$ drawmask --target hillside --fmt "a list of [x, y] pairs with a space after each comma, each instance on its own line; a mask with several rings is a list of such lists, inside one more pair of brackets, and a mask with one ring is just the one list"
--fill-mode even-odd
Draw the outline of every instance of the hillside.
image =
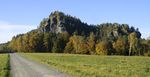
[[73, 17], [69, 15], [65, 15], [65, 14], [61, 12], [56, 11], [53, 13], [51, 13], [49, 17], [44, 19], [42, 20], [44, 21], [41, 21], [39, 29], [41, 32], [48, 32], [59, 33], [66, 32], [70, 34], [71, 35], [75, 32], [77, 32], [80, 36], [83, 32], [84, 36], [86, 33], [86, 35], [90, 33], [90, 32], [95, 30], [95, 27], [93, 26], [89, 26], [88, 24], [81, 22], [81, 20], [75, 17]]
[[42, 32], [48, 32], [59, 33], [66, 32], [70, 34], [71, 35], [76, 32], [79, 35], [88, 35], [91, 33], [89, 32], [99, 33], [97, 34], [102, 36], [100, 37], [106, 37], [104, 36], [111, 38], [111, 36], [114, 37], [118, 37], [120, 35], [127, 35], [133, 32], [136, 32], [138, 34], [138, 38], [142, 37], [141, 36], [140, 32], [139, 32], [137, 28], [135, 31], [134, 27], [128, 27], [130, 26], [126, 24], [110, 23], [106, 23], [98, 25], [88, 25], [88, 24], [83, 22], [79, 19], [75, 17], [73, 17], [69, 15], [65, 15], [64, 13], [57, 11], [53, 12], [55, 13], [51, 13], [49, 17], [44, 19], [42, 20], [44, 21], [41, 21], [39, 29]]
[[[141, 39], [141, 34], [138, 30], [138, 28], [136, 29], [126, 24], [110, 23], [105, 23], [97, 25], [87, 25], [89, 24], [83, 22], [79, 19], [75, 17], [68, 15], [58, 11], [54, 11], [56, 12], [51, 13], [49, 17], [42, 20], [38, 28], [29, 32], [25, 34], [21, 34], [16, 36], [10, 41], [9, 46], [13, 51], [18, 52], [44, 52], [63, 53], [69, 53], [86, 54], [90, 54], [109, 55], [144, 55], [146, 51], [146, 54], [149, 54], [149, 47], [147, 43], [150, 43], [148, 42], [144, 43], [139, 40], [145, 41]], [[144, 46], [145, 48], [146, 49], [141, 48]], [[144, 45], [142, 46], [143, 43]]]

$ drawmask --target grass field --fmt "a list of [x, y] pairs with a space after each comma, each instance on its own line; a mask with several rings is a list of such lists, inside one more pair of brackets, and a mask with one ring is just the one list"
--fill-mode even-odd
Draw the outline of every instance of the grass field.
[[6, 54], [0, 54], [0, 77], [8, 77], [9, 75], [9, 64], [8, 59], [9, 61], [9, 56]]
[[53, 67], [61, 71], [69, 74], [74, 76], [75, 77], [150, 77], [150, 57], [143, 57], [135, 56], [131, 57], [115, 56], [99, 56], [95, 55], [93, 56], [83, 55], [79, 55], [61, 54], [57, 54], [39, 53], [28, 53], [24, 54], [20, 54], [28, 58], [42, 63], [45, 64], [50, 65], [48, 66]]

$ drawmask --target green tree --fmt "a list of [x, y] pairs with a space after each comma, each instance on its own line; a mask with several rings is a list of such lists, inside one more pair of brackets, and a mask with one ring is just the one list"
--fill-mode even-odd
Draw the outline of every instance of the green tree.
[[143, 39], [141, 45], [142, 43], [141, 47], [142, 45], [142, 51], [143, 51], [145, 56], [150, 56], [150, 39], [144, 40], [146, 39]]
[[86, 41], [84, 37], [82, 36], [81, 36], [74, 35], [70, 37], [70, 39], [65, 48], [65, 52], [68, 52], [80, 54], [87, 54], [88, 52], [88, 48], [87, 50], [88, 46], [86, 43]]
[[91, 54], [95, 54], [95, 46], [96, 42], [94, 41], [96, 41], [94, 33], [92, 31], [92, 34], [91, 32], [87, 42], [88, 48], [89, 53]]
[[63, 53], [64, 50], [67, 43], [69, 39], [69, 34], [65, 32], [61, 33], [60, 33], [56, 35], [56, 39], [53, 41], [54, 47], [53, 45], [53, 50], [51, 51], [58, 53]]
[[103, 41], [99, 42], [96, 46], [96, 53], [99, 55], [107, 55], [111, 54], [112, 48], [111, 43], [107, 41]]
[[83, 36], [78, 36], [74, 35], [73, 38], [73, 42], [74, 48], [76, 53], [80, 54], [84, 54], [88, 53], [87, 45], [85, 40]]
[[16, 40], [16, 44], [17, 50], [18, 52], [22, 52], [23, 50], [23, 40], [22, 36], [19, 36]]
[[126, 54], [128, 50], [128, 44], [126, 39], [122, 37], [120, 37], [116, 40], [117, 41], [113, 43], [113, 48], [115, 49], [116, 53], [116, 54], [121, 55], [126, 55]]
[[11, 50], [12, 51], [16, 51], [15, 42], [16, 41], [14, 36], [8, 46]]
[[40, 34], [36, 32], [31, 34], [33, 36], [30, 36], [29, 43], [30, 48], [31, 46], [31, 51], [34, 52], [39, 52], [44, 51], [43, 48], [44, 48], [43, 45], [43, 34], [41, 32]]
[[31, 49], [29, 45], [29, 41], [30, 37], [28, 32], [27, 35], [26, 33], [23, 37], [23, 50], [21, 51], [26, 52], [31, 52], [31, 50], [29, 49]]
[[45, 32], [47, 33], [44, 33], [43, 43], [44, 47], [44, 50], [47, 52], [51, 52], [52, 51], [53, 43], [52, 41], [53, 35], [52, 33]]
[[75, 53], [73, 45], [73, 42], [70, 40], [66, 45], [64, 52], [67, 53]]

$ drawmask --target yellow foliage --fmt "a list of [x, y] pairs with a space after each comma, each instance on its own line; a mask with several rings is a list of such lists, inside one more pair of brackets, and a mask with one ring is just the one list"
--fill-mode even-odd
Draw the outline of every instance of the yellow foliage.
[[107, 43], [108, 42], [103, 41], [99, 43], [96, 45], [96, 53], [100, 55], [107, 55], [109, 49]]

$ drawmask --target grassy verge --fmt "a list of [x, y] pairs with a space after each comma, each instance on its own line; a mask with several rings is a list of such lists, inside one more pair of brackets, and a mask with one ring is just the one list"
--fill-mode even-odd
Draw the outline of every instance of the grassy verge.
[[137, 56], [132, 57], [114, 56], [97, 56], [79, 55], [61, 54], [57, 54], [39, 53], [29, 53], [25, 54], [20, 54], [30, 59], [37, 61], [55, 68], [65, 73], [67, 73], [75, 77], [150, 77], [150, 58], [148, 57], [135, 57]]
[[0, 77], [9, 77], [9, 55], [7, 54], [0, 54]]

